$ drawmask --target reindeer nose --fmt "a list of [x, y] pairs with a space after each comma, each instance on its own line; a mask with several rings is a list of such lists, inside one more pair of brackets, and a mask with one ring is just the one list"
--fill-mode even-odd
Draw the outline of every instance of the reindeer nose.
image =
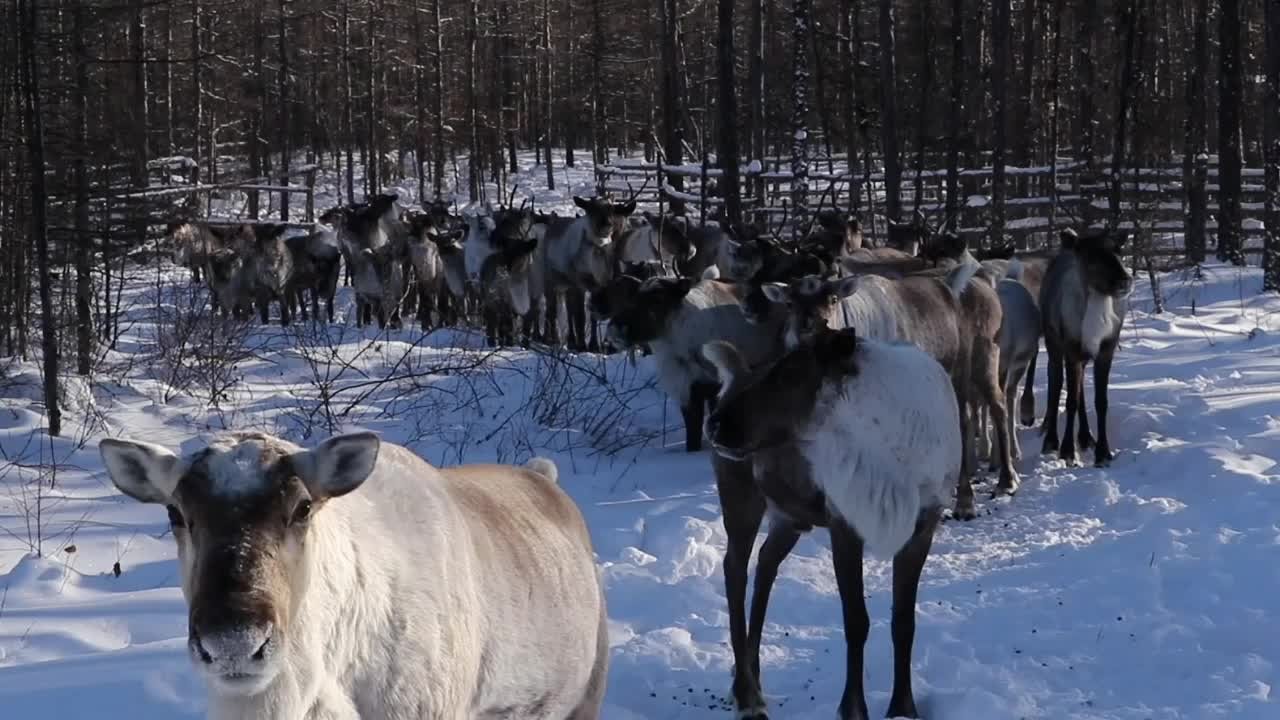
[[201, 633], [193, 625], [189, 632], [189, 646], [203, 664], [226, 663], [261, 662], [265, 659], [273, 640], [275, 627], [273, 623], [268, 622], [221, 629], [207, 633]]

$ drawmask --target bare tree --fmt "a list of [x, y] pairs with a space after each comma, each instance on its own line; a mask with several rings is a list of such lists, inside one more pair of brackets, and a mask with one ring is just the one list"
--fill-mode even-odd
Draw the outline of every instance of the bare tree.
[[1280, 0], [1265, 0], [1265, 62], [1267, 82], [1264, 87], [1264, 126], [1265, 178], [1266, 193], [1265, 208], [1266, 213], [1263, 261], [1265, 290], [1280, 291]]
[[886, 202], [886, 212], [889, 218], [898, 219], [901, 211], [900, 191], [901, 181], [901, 163], [898, 145], [896, 45], [895, 39], [896, 23], [895, 0], [880, 0], [879, 32], [880, 50], [881, 114], [880, 118]]
[[1244, 261], [1242, 237], [1241, 195], [1242, 173], [1241, 121], [1244, 98], [1243, 86], [1241, 8], [1239, 0], [1221, 0], [1219, 7], [1220, 88], [1218, 121], [1219, 139], [1219, 168], [1218, 259], [1242, 265]]
[[718, 0], [718, 30], [717, 34], [719, 131], [718, 162], [722, 170], [720, 189], [724, 200], [725, 216], [732, 225], [741, 221], [741, 202], [740, 198], [738, 133], [736, 121], [737, 113], [735, 97], [734, 0]]

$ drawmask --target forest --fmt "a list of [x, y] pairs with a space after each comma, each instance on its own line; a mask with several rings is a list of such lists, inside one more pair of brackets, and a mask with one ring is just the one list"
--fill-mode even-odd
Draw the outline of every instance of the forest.
[[[1210, 250], [1221, 260], [1267, 264], [1267, 288], [1280, 286], [1271, 230], [1280, 226], [1280, 2], [1185, 0], [876, 0], [767, 2], [758, 0], [624, 2], [619, 0], [282, 0], [247, 4], [228, 0], [12, 0], [4, 4], [0, 81], [0, 354], [26, 356], [37, 342], [48, 370], [64, 363], [88, 374], [98, 343], [111, 341], [115, 265], [131, 250], [157, 235], [183, 195], [148, 193], [175, 180], [199, 188], [254, 182], [287, 186], [316, 165], [337, 170], [346, 202], [372, 196], [402, 177], [416, 178], [419, 201], [437, 198], [502, 202], [520, 150], [537, 151], [553, 188], [556, 166], [591, 161], [604, 188], [610, 163], [632, 156], [673, 171], [654, 195], [682, 211], [688, 164], [715, 170], [715, 182], [701, 183], [731, 220], [788, 201], [792, 219], [824, 203], [897, 221], [925, 207], [934, 225], [961, 225], [984, 246], [1036, 244], [1070, 221], [1132, 225], [1151, 247], [1172, 243], [1179, 262], [1199, 262]], [[259, 193], [254, 192], [246, 212], [258, 218]]]

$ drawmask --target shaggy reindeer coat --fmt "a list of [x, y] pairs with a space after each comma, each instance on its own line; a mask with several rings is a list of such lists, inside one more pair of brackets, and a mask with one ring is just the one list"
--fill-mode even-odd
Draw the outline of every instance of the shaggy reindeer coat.
[[[364, 433], [340, 436], [308, 451], [274, 437], [249, 433], [221, 438], [204, 452], [181, 460], [157, 445], [103, 440], [101, 451], [113, 481], [132, 497], [206, 520], [204, 533], [176, 526], [185, 595], [192, 606], [192, 661], [209, 673], [209, 717], [214, 720], [460, 720], [507, 717], [537, 720], [596, 720], [603, 697], [608, 658], [605, 604], [588, 533], [578, 508], [555, 484], [555, 464], [539, 458], [524, 468], [481, 464], [438, 470], [408, 450]], [[293, 607], [270, 632], [265, 659], [255, 655], [256, 682], [267, 683], [255, 694], [229, 689], [206, 652], [211, 635], [196, 635], [196, 608], [227, 613], [220, 597], [233, 587], [204, 578], [228, 550], [244, 555], [241, 565], [278, 586], [258, 586], [251, 592], [284, 595]], [[275, 520], [236, 529], [235, 502], [272, 503], [292, 492], [310, 493], [304, 540], [287, 547], [253, 547], [276, 533]], [[211, 532], [230, 517], [229, 547], [209, 546]], [[297, 560], [289, 573], [270, 572], [283, 555]], [[254, 625], [232, 624], [235, 633], [249, 633]], [[230, 622], [252, 622], [237, 615]]]

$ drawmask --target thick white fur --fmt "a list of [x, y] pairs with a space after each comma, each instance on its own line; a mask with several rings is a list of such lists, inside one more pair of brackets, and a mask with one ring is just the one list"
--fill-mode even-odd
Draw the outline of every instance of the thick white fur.
[[538, 473], [549, 479], [553, 482], [558, 482], [558, 468], [552, 460], [542, 457], [535, 457], [526, 462], [525, 467]]
[[846, 521], [861, 536], [868, 550], [884, 558], [896, 554], [912, 536], [921, 510], [946, 504], [961, 470], [961, 443], [958, 407], [949, 377], [938, 362], [913, 346], [863, 340], [856, 351], [857, 375], [824, 383], [809, 423], [800, 432], [800, 447], [810, 464], [815, 482], [823, 489], [830, 509]]
[[666, 332], [658, 339], [649, 344], [658, 368], [657, 379], [659, 387], [682, 405], [688, 404], [691, 385], [695, 382], [717, 382], [717, 372], [702, 356], [702, 346], [716, 340], [727, 340], [737, 348], [748, 365], [754, 366], [772, 357], [777, 351], [776, 341], [777, 325], [769, 323], [755, 326], [747, 321], [741, 310], [735, 285], [715, 280], [703, 280], [691, 288], [681, 307], [668, 321]]
[[[279, 650], [283, 666], [265, 690], [252, 696], [226, 694], [210, 683], [208, 717], [214, 720], [457, 720], [488, 716], [502, 708], [525, 708], [544, 697], [542, 719], [595, 718], [595, 714], [571, 715], [602, 680], [603, 595], [586, 529], [573, 503], [557, 489], [545, 492], [550, 479], [543, 464], [536, 471], [488, 464], [437, 470], [405, 448], [383, 442], [371, 475], [355, 492], [326, 502], [313, 516], [303, 559], [307, 587]], [[182, 569], [185, 578], [192, 570], [189, 557]]]
[[1083, 319], [1081, 340], [1083, 348], [1089, 356], [1096, 356], [1102, 343], [1117, 333], [1121, 321], [1116, 302], [1111, 296], [1098, 293], [1089, 288], [1087, 292], [1086, 308]]

